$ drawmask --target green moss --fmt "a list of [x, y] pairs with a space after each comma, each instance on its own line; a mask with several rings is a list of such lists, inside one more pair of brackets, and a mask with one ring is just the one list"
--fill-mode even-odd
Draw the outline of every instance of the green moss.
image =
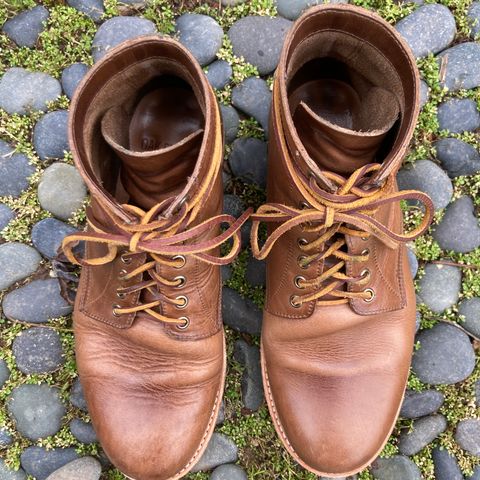
[[0, 197], [0, 201], [8, 205], [16, 214], [15, 218], [11, 221], [7, 227], [2, 230], [1, 234], [4, 239], [8, 241], [30, 242], [31, 229], [34, 224], [39, 221], [52, 215], [42, 209], [39, 204], [37, 194], [38, 174], [31, 178], [31, 185], [20, 197], [15, 199], [11, 197]]
[[40, 164], [40, 160], [38, 158], [31, 142], [32, 129], [37, 121], [42, 116], [42, 112], [32, 112], [29, 116], [19, 115], [18, 114], [8, 115], [4, 110], [0, 109], [0, 138], [15, 147], [16, 151], [27, 155], [33, 163]]
[[175, 28], [174, 13], [171, 7], [171, 2], [167, 0], [150, 0], [147, 5], [147, 7], [143, 13], [144, 17], [154, 22], [159, 32], [166, 34], [171, 34], [175, 32]]
[[126, 477], [120, 472], [116, 469], [111, 469], [103, 474], [101, 478], [103, 480], [126, 480]]
[[467, 195], [471, 197], [476, 207], [480, 207], [480, 174], [469, 176], [463, 176], [457, 177], [453, 180], [454, 192], [453, 198], [457, 199], [462, 196]]
[[232, 68], [232, 77], [231, 81], [224, 89], [216, 92], [219, 103], [230, 104], [231, 98], [232, 88], [240, 83], [247, 78], [253, 76], [258, 76], [258, 69], [252, 65], [245, 61], [243, 57], [234, 56], [231, 42], [228, 36], [224, 35], [222, 46], [216, 56], [221, 60], [228, 62]]
[[372, 474], [367, 470], [364, 471], [358, 474], [358, 480], [374, 480], [374, 478]]
[[468, 11], [472, 3], [472, 0], [441, 0], [437, 2], [437, 0], [428, 0], [428, 3], [438, 3], [442, 4], [446, 6], [451, 10], [454, 15], [457, 28], [457, 40], [468, 40], [471, 32], [471, 22], [468, 17]]
[[68, 221], [68, 223], [75, 227], [79, 228], [84, 225], [85, 225], [86, 219], [86, 208], [89, 204], [90, 203], [90, 199], [89, 197], [83, 202], [83, 206], [78, 209], [71, 216]]
[[406, 16], [418, 7], [414, 4], [405, 2], [397, 2], [393, 0], [355, 0], [351, 3], [375, 11], [387, 21], [393, 24]]
[[232, 264], [232, 274], [230, 279], [226, 282], [226, 286], [230, 287], [238, 292], [243, 296], [252, 299], [259, 308], [263, 308], [265, 292], [263, 287], [250, 285], [245, 278], [246, 268], [248, 259], [251, 254], [249, 249], [244, 249]]
[[432, 456], [432, 450], [433, 450], [432, 446], [427, 446], [429, 447], [425, 448], [420, 452], [412, 457], [412, 461], [418, 466], [421, 472], [423, 480], [435, 480], [434, 467]]
[[7, 47], [8, 41], [4, 35], [0, 41], [0, 50], [3, 45], [2, 67], [21, 67], [35, 71], [42, 71], [58, 78], [64, 68], [76, 62], [93, 63], [90, 52], [93, 38], [96, 28], [94, 22], [86, 16], [79, 13], [76, 9], [62, 5], [58, 5], [51, 8], [46, 28], [40, 34], [38, 42], [38, 48], [18, 47], [11, 46]]
[[462, 296], [467, 298], [476, 297], [480, 297], [480, 277], [479, 273], [480, 267], [480, 247], [475, 250], [467, 254], [458, 254], [455, 256], [457, 261], [471, 268], [463, 268], [462, 285]]
[[425, 390], [427, 387], [417, 376], [411, 369], [410, 374], [407, 383], [407, 389], [419, 392]]
[[[300, 468], [281, 446], [265, 406], [255, 413], [245, 412], [242, 405], [240, 384], [243, 369], [232, 357], [233, 344], [241, 336], [227, 328], [228, 354], [228, 373], [225, 397], [226, 422], [219, 430], [231, 436], [239, 446], [240, 464], [247, 469], [249, 479], [268, 480], [314, 480], [315, 476]], [[14, 436], [14, 445], [0, 450], [0, 456], [7, 459], [9, 465], [18, 467], [21, 450], [32, 444], [17, 434], [5, 408], [5, 401], [13, 388], [24, 383], [47, 383], [58, 387], [68, 408], [64, 423], [59, 433], [37, 443], [48, 446], [73, 446], [82, 454], [98, 454], [98, 445], [81, 445], [73, 438], [67, 424], [74, 416], [88, 421], [89, 416], [70, 405], [68, 398], [72, 383], [77, 376], [74, 354], [74, 343], [70, 317], [50, 321], [48, 325], [60, 332], [65, 352], [65, 364], [56, 372], [46, 375], [24, 375], [16, 368], [11, 348], [12, 341], [27, 325], [0, 319], [0, 357], [5, 359], [11, 370], [10, 379], [0, 391], [0, 421]], [[96, 25], [86, 16], [56, 0], [44, 0], [50, 11], [50, 17], [35, 49], [18, 48], [4, 35], [0, 33], [0, 75], [7, 67], [16, 66], [47, 72], [59, 79], [64, 67], [76, 62], [92, 63], [90, 51]], [[37, 170], [30, 180], [30, 186], [18, 199], [0, 198], [15, 210], [16, 217], [2, 233], [4, 240], [30, 242], [31, 225], [50, 215], [40, 207], [36, 194], [40, 175], [46, 165], [37, 158], [31, 140], [33, 127], [42, 114], [37, 112], [26, 116], [10, 115], [0, 111], [0, 138], [14, 145], [17, 151], [26, 154]], [[436, 159], [434, 144], [437, 139], [451, 135], [439, 130], [437, 111], [439, 103], [449, 98], [472, 98], [480, 106], [480, 88], [450, 92], [440, 86], [441, 66], [433, 56], [417, 61], [420, 71], [430, 90], [430, 98], [420, 114], [407, 162], [423, 159]], [[478, 417], [479, 413], [474, 401], [474, 381], [480, 377], [478, 364], [472, 376], [458, 385], [434, 387], [445, 393], [445, 403], [441, 411], [449, 419], [449, 429], [435, 442], [413, 457], [425, 480], [434, 480], [431, 452], [436, 445], [440, 445], [456, 455], [465, 474], [469, 474], [478, 461], [461, 450], [453, 441], [454, 427], [463, 418]], [[420, 262], [420, 276], [425, 262], [444, 260], [463, 265], [462, 299], [480, 295], [480, 248], [468, 254], [445, 253], [428, 233], [414, 242], [415, 252]], [[151, 0], [138, 13], [117, 0], [105, 0], [106, 18], [137, 13], [153, 21], [161, 33], [173, 34], [175, 16], [192, 8], [192, 2]], [[225, 8], [199, 1], [192, 11], [213, 15], [226, 31], [236, 20], [247, 15], [275, 15], [275, 0], [253, 0], [237, 6]], [[226, 34], [218, 57], [229, 62], [233, 70], [232, 82], [216, 95], [221, 102], [230, 102], [232, 88], [250, 76], [258, 76], [258, 70], [243, 59], [235, 56]], [[245, 249], [232, 266], [232, 277], [226, 284], [254, 302], [260, 307], [264, 304], [264, 288], [250, 286], [245, 278], [249, 250]], [[355, 4], [375, 10], [392, 24], [418, 7], [389, 0], [354, 0]], [[256, 208], [265, 201], [265, 190], [233, 179], [228, 186], [228, 192], [238, 194], [246, 205]], [[480, 175], [454, 178], [454, 199], [468, 194], [480, 208]], [[465, 39], [469, 28], [466, 13], [472, 0], [439, 0], [453, 11], [459, 30], [456, 41]], [[438, 315], [423, 306], [418, 306], [422, 317], [421, 328], [426, 329], [443, 320], [461, 322], [455, 308]], [[25, 9], [35, 6], [35, 0], [9, 0], [0, 4], [0, 24]], [[238, 135], [263, 138], [263, 131], [254, 119], [242, 119]], [[387, 457], [396, 454], [398, 433], [412, 424], [401, 419], [381, 455]], [[410, 229], [419, 224], [422, 213], [418, 208], [404, 208], [406, 227]], [[429, 388], [412, 372], [409, 377], [408, 388], [419, 391]], [[85, 211], [83, 207], [68, 220], [72, 225], [81, 226], [85, 223]], [[102, 480], [125, 480], [125, 476], [113, 468], [102, 474]], [[466, 133], [455, 136], [479, 148], [479, 134]], [[68, 98], [63, 96], [49, 105], [49, 110], [69, 108]], [[188, 475], [189, 480], [206, 480], [210, 476], [204, 472]], [[358, 475], [360, 480], [373, 480], [372, 474], [367, 470]], [[258, 345], [258, 338], [246, 337], [247, 341]], [[66, 155], [65, 162], [72, 163], [71, 153]], [[435, 224], [441, 220], [441, 213], [435, 216]], [[42, 267], [47, 271], [51, 264], [44, 262]], [[272, 75], [265, 79], [271, 87]], [[265, 229], [261, 228], [261, 237], [265, 238]]]
[[414, 248], [416, 256], [419, 260], [428, 261], [436, 260], [440, 259], [442, 255], [442, 251], [438, 244], [431, 236], [428, 234], [418, 238], [414, 242]]
[[191, 480], [209, 480], [210, 476], [208, 473], [200, 472], [196, 472], [198, 473], [189, 474], [186, 478], [186, 479]]
[[237, 137], [251, 137], [260, 139], [265, 140], [264, 130], [256, 120], [252, 118], [240, 120], [238, 133]]
[[472, 474], [474, 469], [480, 464], [480, 458], [473, 456], [459, 447], [454, 438], [456, 427], [460, 421], [469, 418], [480, 418], [480, 409], [476, 404], [475, 383], [480, 377], [480, 364], [477, 358], [477, 364], [473, 373], [469, 378], [460, 384], [440, 386], [436, 388], [443, 393], [445, 397], [445, 401], [440, 411], [448, 419], [448, 428], [439, 438], [438, 444], [447, 450], [456, 457], [463, 472], [467, 476]]
[[395, 438], [390, 438], [390, 439], [384, 447], [380, 455], [383, 458], [388, 458], [398, 454], [398, 447], [397, 442]]
[[251, 15], [274, 16], [277, 14], [276, 8], [274, 0], [252, 0], [235, 6], [227, 7], [220, 6], [216, 7], [209, 5], [204, 2], [200, 2], [200, 5], [194, 9], [194, 12], [209, 15], [216, 19], [225, 31], [240, 18]]
[[109, 18], [120, 15], [119, 8], [119, 4], [118, 0], [104, 0], [104, 10], [105, 8], [104, 18]]
[[0, 4], [0, 26], [9, 18], [10, 18], [24, 10], [37, 6], [35, 0], [9, 0]]

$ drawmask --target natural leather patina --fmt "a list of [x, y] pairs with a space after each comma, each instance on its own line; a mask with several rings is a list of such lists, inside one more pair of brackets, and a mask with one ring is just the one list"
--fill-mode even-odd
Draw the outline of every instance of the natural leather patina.
[[[415, 325], [415, 297], [404, 244], [424, 232], [431, 220], [433, 208], [429, 196], [413, 191], [398, 192], [395, 178], [412, 135], [419, 109], [419, 77], [412, 54], [395, 30], [377, 15], [353, 6], [336, 5], [313, 7], [298, 20], [287, 36], [275, 77], [271, 121], [268, 170], [267, 201], [253, 216], [252, 247], [256, 258], [267, 258], [267, 294], [262, 331], [262, 367], [267, 401], [276, 429], [286, 448], [297, 462], [318, 475], [332, 477], [347, 476], [362, 470], [376, 458], [391, 433], [402, 401], [413, 348]], [[425, 205], [425, 216], [416, 230], [403, 234], [400, 202], [409, 198]], [[259, 226], [264, 221], [269, 226], [266, 242], [259, 246]]]
[[[161, 480], [183, 478], [199, 459], [213, 431], [222, 396], [226, 363], [220, 305], [221, 285], [219, 266], [232, 260], [240, 249], [239, 229], [249, 212], [238, 220], [222, 213], [222, 127], [215, 97], [200, 67], [188, 51], [175, 41], [156, 37], [145, 37], [125, 43], [112, 51], [92, 68], [77, 90], [71, 105], [69, 136], [75, 162], [91, 193], [91, 203], [87, 210], [87, 232], [71, 235], [63, 243], [64, 252], [70, 260], [83, 265], [74, 313], [77, 364], [91, 418], [99, 439], [110, 460], [129, 477], [136, 480]], [[85, 257], [77, 258], [72, 249], [80, 240], [86, 243]], [[220, 257], [220, 245], [230, 239], [234, 244], [226, 256]]]

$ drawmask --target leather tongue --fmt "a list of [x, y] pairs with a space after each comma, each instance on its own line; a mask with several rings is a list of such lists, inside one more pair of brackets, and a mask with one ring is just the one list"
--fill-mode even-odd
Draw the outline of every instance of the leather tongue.
[[158, 149], [149, 150], [152, 146], [145, 142], [141, 151], [129, 149], [129, 124], [131, 117], [123, 108], [116, 106], [107, 111], [102, 119], [101, 128], [103, 137], [114, 151], [122, 163], [121, 179], [124, 188], [130, 197], [128, 202], [147, 210], [157, 203], [171, 197], [177, 196], [186, 184], [189, 175], [193, 172], [202, 140], [203, 129], [199, 129], [187, 135], [175, 144]]
[[[309, 105], [304, 101], [300, 101], [296, 106], [291, 104], [294, 108], [293, 115], [294, 123], [301, 140], [312, 159], [316, 162], [320, 169], [331, 171], [341, 174], [347, 174], [369, 163], [373, 163], [385, 137], [398, 119], [399, 109], [395, 96], [390, 92], [382, 88], [373, 86], [361, 100], [353, 89], [343, 84], [343, 88], [352, 90], [343, 93], [343, 99], [349, 98], [352, 103], [350, 110], [346, 104], [335, 111], [313, 107], [314, 101]], [[316, 92], [308, 97], [315, 101]], [[335, 102], [335, 98], [330, 98], [330, 103]], [[325, 101], [325, 90], [321, 99]], [[338, 85], [334, 93], [338, 95]]]

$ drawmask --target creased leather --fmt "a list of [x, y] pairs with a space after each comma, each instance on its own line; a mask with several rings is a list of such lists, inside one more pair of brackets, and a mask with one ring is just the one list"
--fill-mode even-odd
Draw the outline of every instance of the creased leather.
[[[220, 304], [221, 283], [219, 268], [189, 257], [183, 267], [159, 266], [159, 273], [166, 278], [186, 277], [184, 288], [163, 285], [161, 293], [171, 298], [181, 294], [190, 298], [187, 307], [181, 311], [166, 302], [160, 308], [163, 314], [172, 316], [187, 315], [190, 319], [190, 327], [183, 331], [173, 324], [165, 324], [143, 312], [114, 316], [113, 305], [120, 302], [124, 308], [137, 305], [140, 300], [138, 292], [119, 299], [116, 289], [137, 283], [141, 279], [121, 280], [122, 270], [131, 271], [145, 262], [145, 253], [136, 253], [126, 265], [119, 254], [113, 261], [97, 266], [85, 266], [82, 271], [74, 312], [77, 364], [92, 422], [102, 446], [112, 463], [134, 480], [173, 480], [185, 476], [202, 454], [213, 431], [223, 392], [226, 363]], [[114, 106], [116, 98], [104, 92], [120, 76], [128, 78], [119, 87], [117, 96], [131, 97], [145, 82], [165, 69], [182, 74], [190, 82], [202, 109], [203, 127], [184, 142], [165, 151], [146, 153], [147, 161], [137, 166], [136, 175], [143, 168], [144, 180], [155, 165], [150, 156], [188, 153], [190, 145], [195, 151], [191, 172], [183, 182], [168, 210], [173, 215], [187, 196], [199, 205], [199, 212], [195, 220], [197, 224], [222, 212], [223, 187], [220, 167], [211, 184], [207, 185], [204, 178], [212, 163], [222, 161], [221, 123], [215, 97], [200, 67], [188, 51], [176, 41], [157, 37], [143, 37], [128, 41], [111, 51], [89, 71], [73, 98], [69, 129], [70, 142], [76, 164], [91, 192], [92, 201], [86, 215], [90, 223], [113, 235], [122, 233], [115, 225], [135, 221], [134, 217], [122, 204], [128, 200], [128, 194], [119, 178], [122, 159], [134, 166], [139, 152], [128, 152], [112, 135], [107, 143], [101, 135], [101, 118]], [[162, 172], [157, 171], [144, 185], [153, 191], [168, 188], [168, 181], [162, 184]], [[87, 245], [86, 258], [98, 258], [106, 255], [106, 247], [92, 243]], [[204, 234], [206, 240], [219, 232], [212, 231]]]
[[398, 110], [393, 112], [391, 117], [381, 130], [363, 132], [339, 127], [318, 115], [302, 102], [296, 110], [293, 118], [303, 144], [314, 161], [324, 169], [344, 174], [353, 172], [358, 167], [374, 162], [379, 147], [396, 120], [398, 115]]
[[[295, 308], [290, 303], [291, 296], [299, 293], [294, 280], [299, 274], [308, 280], [319, 276], [325, 267], [321, 260], [302, 270], [297, 259], [302, 253], [297, 242], [302, 237], [311, 242], [316, 238], [314, 232], [305, 232], [297, 226], [280, 237], [267, 258], [267, 295], [262, 332], [262, 368], [267, 401], [278, 434], [287, 449], [297, 462], [317, 475], [332, 477], [353, 475], [364, 468], [376, 458], [391, 433], [402, 401], [412, 353], [415, 328], [415, 298], [405, 247], [389, 248], [373, 236], [366, 240], [346, 234], [348, 254], [359, 254], [366, 249], [370, 250], [369, 260], [359, 263], [347, 262], [347, 275], [359, 275], [361, 269], [370, 269], [369, 286], [376, 292], [371, 303], [355, 297], [347, 303], [318, 306], [314, 300]], [[267, 186], [268, 204], [280, 204], [298, 208], [310, 201], [296, 187], [286, 166], [287, 159], [295, 163], [297, 179], [307, 190], [312, 173], [321, 188], [329, 192], [336, 189], [322, 171], [350, 172], [359, 166], [372, 161], [372, 152], [398, 119], [394, 137], [372, 184], [381, 184], [399, 169], [413, 131], [418, 112], [418, 73], [411, 53], [395, 30], [376, 15], [361, 8], [345, 5], [317, 6], [307, 11], [296, 23], [287, 36], [276, 75], [272, 105]], [[331, 127], [302, 106], [293, 110], [288, 85], [290, 62], [304, 41], [325, 29], [354, 35], [377, 48], [398, 73], [403, 90], [399, 93], [399, 111], [392, 114], [384, 129], [368, 136]], [[376, 209], [375, 218], [397, 233], [402, 232], [402, 217], [399, 205], [387, 204]], [[350, 292], [366, 287], [349, 285]], [[268, 224], [270, 234], [276, 226]], [[330, 137], [327, 145], [323, 133]], [[317, 129], [321, 123], [322, 135]]]

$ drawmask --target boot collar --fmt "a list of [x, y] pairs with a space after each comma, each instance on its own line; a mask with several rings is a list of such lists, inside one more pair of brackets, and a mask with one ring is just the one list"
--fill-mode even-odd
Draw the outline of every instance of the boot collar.
[[[192, 80], [192, 86], [204, 111], [205, 124], [199, 155], [195, 167], [184, 188], [169, 205], [162, 215], [168, 217], [175, 213], [186, 202], [199, 213], [202, 203], [212, 188], [222, 163], [222, 147], [221, 120], [214, 93], [204, 76], [200, 66], [186, 49], [173, 40], [156, 36], [147, 36], [139, 39], [130, 40], [113, 49], [97, 64], [86, 75], [77, 89], [72, 101], [69, 119], [69, 141], [76, 165], [83, 177], [91, 194], [99, 208], [108, 210], [108, 215], [128, 224], [135, 221], [135, 217], [116, 200], [112, 191], [115, 186], [105, 186], [105, 179], [108, 175], [101, 176], [102, 163], [101, 152], [92, 150], [92, 141], [95, 127], [100, 132], [100, 122], [102, 114], [97, 112], [97, 123], [93, 125], [88, 121], [94, 110], [100, 108], [103, 114], [109, 108], [110, 104], [99, 106], [99, 92], [106, 88], [111, 79], [125, 71], [129, 67], [159, 58], [168, 58], [169, 62], [186, 73]], [[111, 176], [117, 172], [109, 165], [107, 171]], [[153, 75], [146, 69], [145, 74]], [[210, 181], [204, 182], [207, 177]]]
[[324, 30], [334, 30], [357, 36], [372, 46], [387, 58], [399, 74], [402, 86], [403, 103], [400, 114], [400, 125], [392, 148], [383, 162], [382, 166], [369, 182], [374, 187], [382, 185], [388, 177], [399, 169], [406, 151], [417, 120], [419, 109], [419, 76], [414, 59], [408, 46], [393, 27], [386, 26], [384, 22], [377, 14], [349, 5], [338, 4], [336, 5], [322, 5], [311, 9], [299, 19], [288, 33], [278, 66], [274, 85], [271, 122], [276, 126], [273, 130], [281, 136], [285, 149], [282, 149], [292, 160], [299, 178], [304, 185], [308, 186], [310, 177], [314, 176], [320, 186], [329, 192], [336, 192], [336, 187], [321, 170], [305, 149], [296, 131], [290, 111], [287, 89], [289, 77], [288, 67], [294, 50], [301, 47], [301, 43], [316, 32]]

